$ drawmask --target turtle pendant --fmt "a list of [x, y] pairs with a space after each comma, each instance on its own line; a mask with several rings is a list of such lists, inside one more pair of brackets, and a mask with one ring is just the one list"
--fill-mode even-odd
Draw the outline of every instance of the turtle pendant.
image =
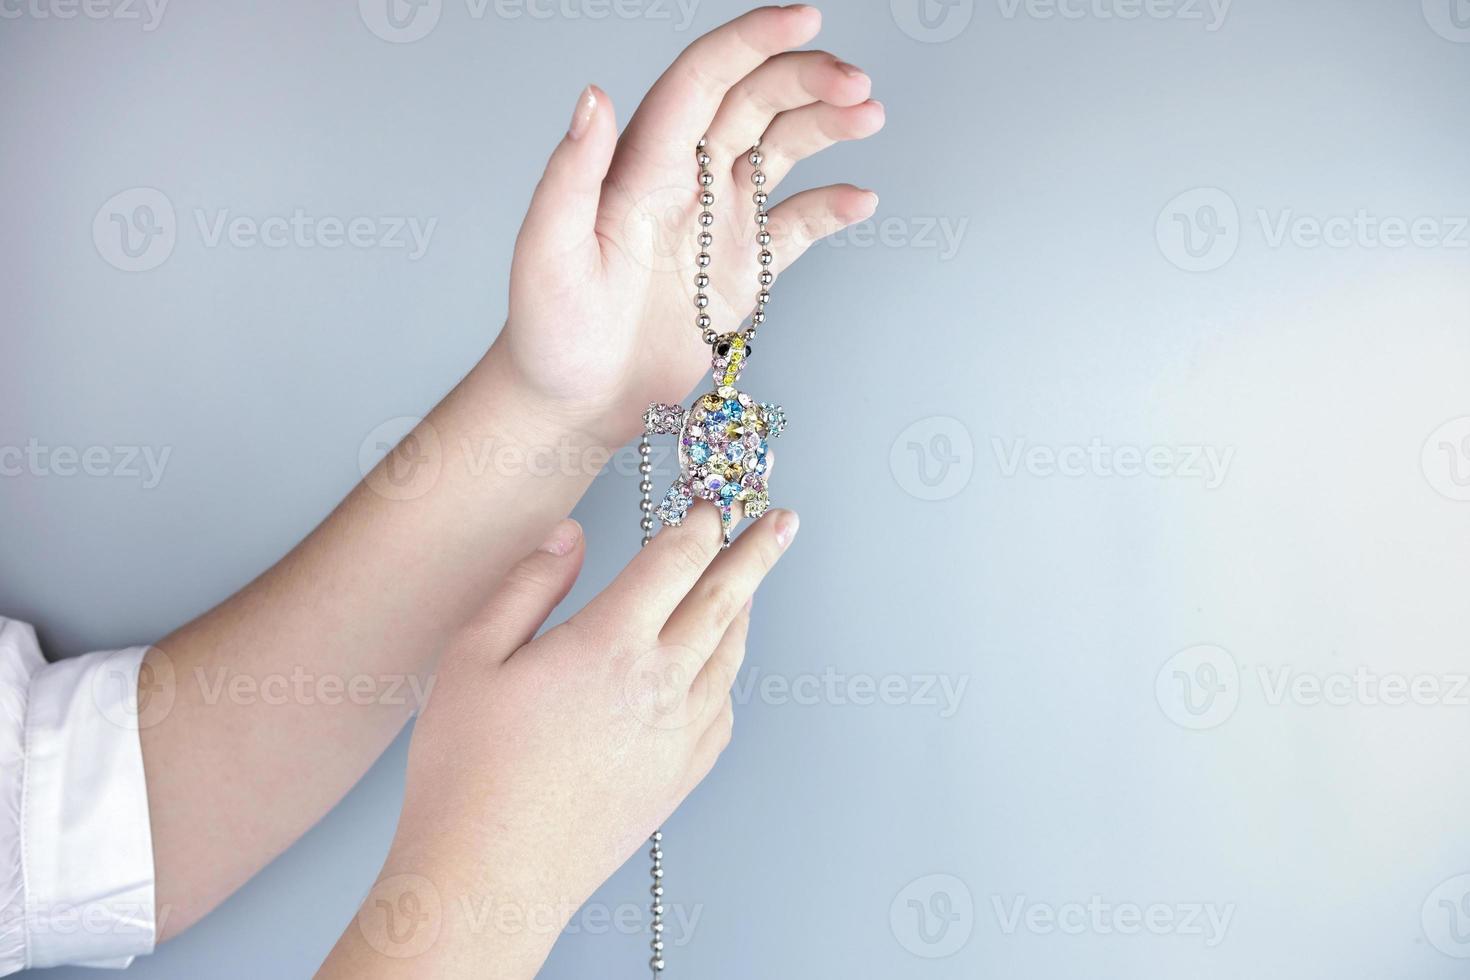
[[679, 475], [658, 504], [656, 513], [663, 525], [679, 526], [696, 497], [713, 501], [720, 509], [724, 545], [729, 546], [733, 527], [742, 517], [759, 518], [769, 507], [767, 481], [770, 469], [767, 440], [780, 435], [786, 425], [783, 411], [778, 405], [756, 402], [751, 396], [735, 387], [750, 349], [742, 332], [722, 336], [713, 344], [712, 373], [716, 388], [697, 397], [689, 408], [661, 403], [651, 404], [644, 417], [645, 431], [650, 434], [678, 434]]

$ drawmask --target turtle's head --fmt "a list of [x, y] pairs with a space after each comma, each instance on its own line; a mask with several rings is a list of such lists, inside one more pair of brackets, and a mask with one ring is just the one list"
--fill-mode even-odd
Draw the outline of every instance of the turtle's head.
[[712, 346], [712, 375], [718, 387], [734, 386], [738, 380], [746, 359], [750, 356], [752, 350], [743, 333], [738, 331], [719, 336]]

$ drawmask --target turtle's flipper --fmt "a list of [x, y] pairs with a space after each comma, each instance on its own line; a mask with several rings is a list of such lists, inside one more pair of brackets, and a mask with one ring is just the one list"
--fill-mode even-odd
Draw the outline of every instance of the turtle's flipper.
[[734, 525], [738, 520], [733, 513], [733, 503], [724, 501], [720, 506], [723, 542], [722, 549], [730, 547], [732, 539], [731, 531]]
[[761, 403], [760, 408], [761, 415], [770, 436], [780, 436], [786, 427], [786, 417], [781, 406], [771, 403]]
[[684, 414], [682, 406], [676, 404], [652, 403], [646, 411], [644, 417], [645, 432], [649, 434], [678, 434], [681, 428]]
[[681, 477], [669, 487], [657, 508], [656, 513], [661, 522], [668, 527], [681, 525], [693, 500], [693, 488], [689, 482]]

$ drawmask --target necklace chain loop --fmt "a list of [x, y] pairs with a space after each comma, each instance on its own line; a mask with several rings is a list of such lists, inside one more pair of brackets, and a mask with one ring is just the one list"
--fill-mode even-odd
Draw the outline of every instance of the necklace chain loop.
[[[715, 216], [712, 210], [715, 200], [712, 188], [715, 179], [710, 167], [712, 159], [706, 151], [707, 140], [701, 137], [696, 146], [696, 161], [699, 167], [698, 181], [700, 185], [697, 244], [694, 304], [696, 308], [695, 325], [706, 343], [712, 345], [720, 338], [708, 311], [710, 300], [707, 290], [711, 281], [708, 270], [712, 260], [709, 249], [712, 244]], [[753, 170], [750, 178], [755, 189], [751, 197], [755, 206], [754, 220], [757, 227], [756, 241], [760, 266], [755, 306], [744, 334], [747, 341], [754, 339], [766, 316], [765, 309], [770, 300], [770, 287], [774, 280], [773, 263], [774, 257], [769, 247], [773, 238], [768, 230], [769, 214], [767, 207], [769, 196], [765, 189], [766, 175], [760, 168], [764, 158], [759, 141], [746, 153]]]

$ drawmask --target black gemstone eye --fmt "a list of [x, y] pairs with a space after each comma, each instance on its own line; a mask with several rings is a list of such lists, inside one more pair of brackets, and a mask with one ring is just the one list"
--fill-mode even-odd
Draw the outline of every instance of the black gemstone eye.
[[744, 347], [743, 352], [743, 356], [748, 359], [753, 353], [753, 348], [751, 344], [747, 342]]
[[727, 341], [721, 341], [716, 345], [715, 350], [716, 354], [721, 357], [726, 357], [730, 354], [731, 344]]

